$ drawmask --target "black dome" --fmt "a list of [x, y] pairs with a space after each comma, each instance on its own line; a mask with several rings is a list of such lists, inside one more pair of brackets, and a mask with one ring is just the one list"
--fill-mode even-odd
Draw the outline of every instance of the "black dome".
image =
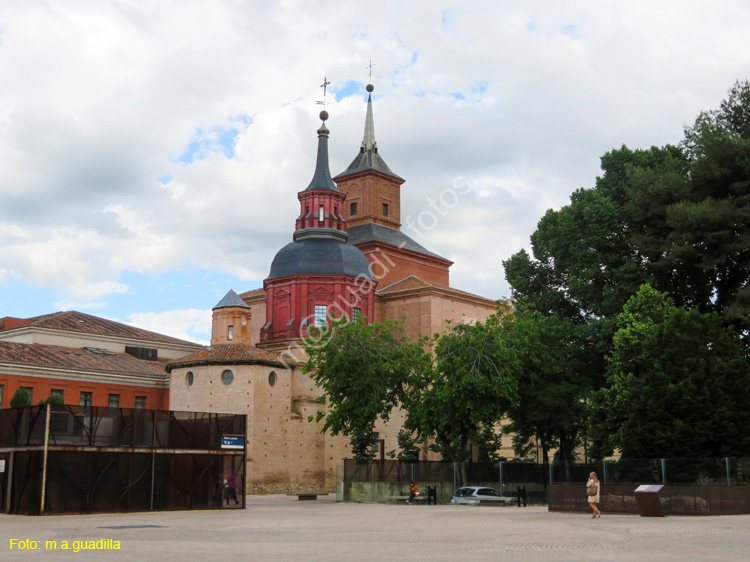
[[357, 248], [338, 239], [312, 237], [299, 239], [284, 246], [276, 255], [272, 263], [270, 273], [267, 279], [273, 279], [298, 274], [320, 274], [358, 276], [362, 275], [370, 279], [369, 263], [365, 255]]

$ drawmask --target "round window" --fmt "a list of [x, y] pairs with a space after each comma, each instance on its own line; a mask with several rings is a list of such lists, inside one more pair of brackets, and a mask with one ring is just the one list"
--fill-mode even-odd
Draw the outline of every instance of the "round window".
[[274, 386], [276, 382], [277, 378], [277, 377], [276, 373], [272, 371], [269, 375], [268, 380], [270, 386]]
[[193, 384], [194, 380], [194, 375], [192, 371], [189, 371], [186, 376], [186, 380], [188, 385], [190, 386]]
[[230, 385], [233, 381], [234, 376], [232, 371], [230, 370], [224, 370], [222, 374], [222, 380], [225, 385]]

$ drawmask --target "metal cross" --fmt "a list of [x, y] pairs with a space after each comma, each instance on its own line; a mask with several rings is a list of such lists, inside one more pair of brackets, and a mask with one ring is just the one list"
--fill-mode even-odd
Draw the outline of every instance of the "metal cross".
[[370, 64], [365, 68], [369, 69], [369, 80], [370, 84], [372, 82], [371, 78], [372, 72], [372, 67], [376, 65], [374, 64], [373, 64], [371, 59], [369, 60]]
[[322, 85], [319, 87], [322, 87], [324, 91], [323, 100], [324, 101], [316, 101], [316, 104], [321, 105], [323, 105], [325, 110], [326, 102], [326, 94], [327, 86], [331, 84], [327, 79], [328, 78], [324, 77], [324, 81]]

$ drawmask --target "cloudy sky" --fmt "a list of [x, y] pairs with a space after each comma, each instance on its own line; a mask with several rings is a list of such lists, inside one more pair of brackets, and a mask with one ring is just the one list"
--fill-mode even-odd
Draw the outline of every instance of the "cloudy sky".
[[601, 154], [624, 143], [634, 149], [677, 142], [700, 110], [716, 108], [734, 82], [750, 76], [750, 3], [746, 0], [479, 1], [463, 2], [383, 0], [379, 2], [196, 0], [3, 0], [0, 4], [0, 316], [27, 317], [71, 308], [199, 342], [210, 339], [210, 310], [230, 288], [238, 292], [261, 287], [275, 252], [290, 240], [299, 208], [296, 195], [312, 178], [323, 77], [327, 76], [331, 172], [342, 172], [357, 153], [363, 133], [368, 65], [371, 58], [376, 139], [382, 156], [394, 172], [407, 180], [401, 190], [403, 231], [429, 249], [454, 261], [451, 285], [492, 298], [511, 295], [500, 262], [524, 247], [546, 209], [564, 206], [573, 190], [594, 185]]

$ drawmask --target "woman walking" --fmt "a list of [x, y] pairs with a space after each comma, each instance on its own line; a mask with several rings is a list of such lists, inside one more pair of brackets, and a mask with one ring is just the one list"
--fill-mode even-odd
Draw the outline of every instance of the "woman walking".
[[591, 472], [588, 480], [586, 486], [587, 493], [589, 504], [592, 509], [592, 518], [601, 517], [601, 512], [596, 505], [600, 502], [600, 484], [595, 472]]

